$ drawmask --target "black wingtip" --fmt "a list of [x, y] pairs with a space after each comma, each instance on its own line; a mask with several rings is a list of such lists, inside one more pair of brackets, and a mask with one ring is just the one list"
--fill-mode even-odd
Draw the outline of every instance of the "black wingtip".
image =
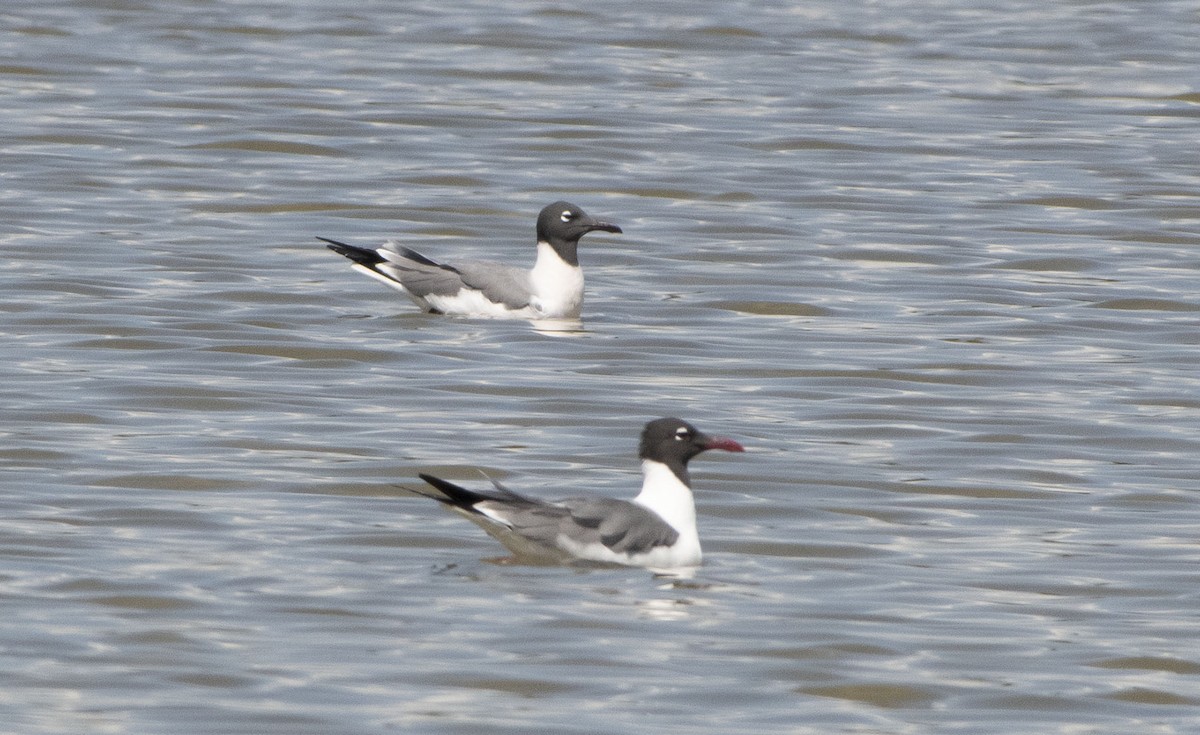
[[440, 478], [424, 473], [419, 473], [418, 477], [433, 487], [445, 496], [434, 498], [446, 504], [469, 509], [475, 504], [488, 498], [487, 496], [477, 493]]
[[350, 245], [345, 243], [316, 235], [316, 239], [326, 243], [328, 248], [358, 264], [371, 267], [383, 261], [382, 257], [373, 250]]
[[362, 250], [362, 249], [342, 242], [319, 236], [315, 236], [318, 240], [326, 243], [328, 248], [340, 254], [349, 256], [347, 254], [357, 250]]
[[402, 246], [395, 246], [396, 252], [408, 259], [423, 265], [440, 268], [457, 272], [457, 270], [449, 266], [437, 262], [410, 248]]

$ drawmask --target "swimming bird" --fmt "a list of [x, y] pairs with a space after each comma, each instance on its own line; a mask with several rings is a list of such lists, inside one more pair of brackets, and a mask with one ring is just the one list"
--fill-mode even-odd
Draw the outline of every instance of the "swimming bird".
[[354, 269], [401, 291], [426, 312], [478, 317], [541, 319], [579, 319], [582, 304], [584, 280], [577, 253], [580, 237], [594, 231], [621, 233], [620, 227], [591, 217], [576, 205], [558, 200], [542, 209], [537, 220], [537, 258], [532, 269], [526, 270], [488, 261], [466, 261], [450, 264], [439, 263], [395, 241], [389, 241], [374, 249], [358, 247], [318, 236], [332, 250], [350, 259]]
[[710, 448], [743, 453], [744, 447], [732, 439], [707, 435], [679, 418], [660, 418], [646, 424], [641, 435], [639, 454], [644, 479], [640, 493], [630, 501], [607, 498], [579, 498], [549, 502], [521, 495], [493, 480], [494, 491], [477, 492], [428, 474], [418, 475], [437, 492], [426, 489], [411, 491], [436, 500], [479, 525], [511, 551], [516, 559], [544, 563], [587, 561], [649, 568], [656, 571], [671, 571], [700, 565], [702, 556], [687, 462]]

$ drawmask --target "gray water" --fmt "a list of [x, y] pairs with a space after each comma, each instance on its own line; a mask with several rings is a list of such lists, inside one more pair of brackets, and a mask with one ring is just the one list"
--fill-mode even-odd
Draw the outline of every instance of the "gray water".
[[[2, 319], [0, 493], [0, 731], [15, 733], [1195, 733], [1200, 726], [1200, 295], [1200, 10], [1194, 2], [500, 3], [139, 2], [66, 0], [0, 10]], [[701, 457], [692, 465], [707, 563], [691, 581], [658, 578], [642, 570], [519, 566], [495, 562], [503, 550], [474, 527], [403, 490], [423, 471], [482, 486], [481, 470], [533, 495], [633, 495], [640, 480], [634, 450], [642, 423], [672, 414], [745, 443], [748, 454]], [[582, 333], [546, 335], [526, 324], [432, 317], [350, 269], [314, 235], [366, 245], [394, 236], [432, 256], [531, 262], [535, 212], [561, 197], [624, 227], [625, 235], [589, 235], [581, 250], [589, 285]]]

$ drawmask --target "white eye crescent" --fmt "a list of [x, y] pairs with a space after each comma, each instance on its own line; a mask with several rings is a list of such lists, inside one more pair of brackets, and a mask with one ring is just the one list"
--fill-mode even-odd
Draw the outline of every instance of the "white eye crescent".
[[571, 210], [564, 210], [560, 216], [561, 221], [565, 223], [569, 222], [577, 217], [576, 213]]

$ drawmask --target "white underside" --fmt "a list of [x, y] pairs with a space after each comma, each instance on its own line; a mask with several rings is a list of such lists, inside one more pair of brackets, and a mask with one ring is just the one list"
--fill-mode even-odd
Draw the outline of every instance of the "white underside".
[[444, 314], [485, 318], [536, 318], [537, 314], [532, 309], [526, 308], [514, 310], [486, 298], [482, 292], [472, 289], [462, 289], [457, 294], [444, 296], [432, 294], [420, 299], [409, 297], [425, 308], [435, 310]]
[[437, 311], [445, 314], [486, 318], [512, 318], [535, 319], [540, 317], [534, 310], [527, 307], [515, 310], [488, 299], [479, 291], [472, 289], [463, 289], [456, 294], [444, 296], [432, 295], [425, 297], [418, 297], [409, 292], [398, 280], [359, 264], [354, 264], [352, 268], [402, 293], [424, 311]]
[[692, 547], [684, 547], [682, 538], [674, 545], [656, 547], [648, 552], [640, 554], [618, 554], [599, 543], [589, 544], [579, 544], [561, 536], [557, 543], [575, 559], [647, 568], [659, 572], [670, 572], [684, 568], [700, 566], [701, 557], [698, 540]]

